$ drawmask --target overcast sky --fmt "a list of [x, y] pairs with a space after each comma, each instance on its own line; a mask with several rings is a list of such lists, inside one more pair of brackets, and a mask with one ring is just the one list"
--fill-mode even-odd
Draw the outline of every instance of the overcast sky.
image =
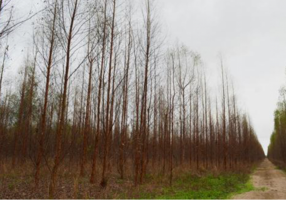
[[259, 139], [266, 151], [269, 143], [270, 136], [273, 130], [274, 111], [278, 100], [280, 87], [284, 84], [285, 80], [286, 58], [286, 1], [282, 0], [159, 0], [162, 21], [168, 32], [168, 37], [184, 43], [191, 49], [200, 53], [207, 68], [212, 72], [218, 70], [219, 64], [219, 54], [222, 54], [225, 61], [226, 66], [229, 70], [235, 84], [235, 88], [242, 106], [249, 114]]
[[[209, 72], [209, 77], [219, 69], [219, 54], [223, 55], [224, 61], [234, 81], [240, 104], [249, 114], [259, 139], [265, 151], [269, 143], [270, 136], [273, 130], [273, 114], [278, 100], [279, 92], [279, 88], [285, 83], [286, 51], [286, 0], [157, 0], [157, 7], [160, 18], [161, 25], [167, 38], [166, 42], [171, 44], [177, 42], [183, 43], [191, 49], [201, 54], [204, 63]], [[24, 60], [23, 52], [31, 41], [31, 22], [27, 22], [15, 35], [13, 41], [18, 44], [13, 46], [14, 53], [10, 56], [14, 63]], [[14, 0], [18, 1], [17, 8], [19, 13], [23, 14], [31, 9], [37, 9], [42, 0]]]

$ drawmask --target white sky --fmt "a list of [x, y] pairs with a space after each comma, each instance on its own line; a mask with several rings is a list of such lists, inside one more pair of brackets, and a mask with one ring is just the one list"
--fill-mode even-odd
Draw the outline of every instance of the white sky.
[[161, 17], [169, 37], [185, 44], [191, 49], [200, 53], [205, 64], [211, 73], [217, 71], [219, 67], [219, 54], [222, 54], [226, 65], [230, 72], [235, 83], [235, 88], [242, 106], [249, 114], [259, 139], [265, 151], [268, 146], [271, 134], [273, 130], [274, 119], [273, 115], [278, 99], [280, 86], [284, 85], [286, 64], [286, 1], [282, 0], [159, 0], [158, 4], [161, 11]]
[[[160, 21], [164, 32], [167, 36], [166, 42], [172, 44], [176, 42], [183, 43], [191, 49], [200, 53], [205, 64], [208, 69], [210, 78], [219, 68], [219, 59], [218, 55], [222, 54], [226, 65], [235, 83], [235, 88], [242, 106], [249, 114], [259, 139], [266, 151], [273, 128], [273, 115], [279, 95], [279, 89], [285, 81], [286, 53], [286, 0], [157, 0], [157, 9], [160, 17]], [[31, 22], [28, 22], [15, 34], [13, 40], [14, 44], [11, 48], [15, 52], [11, 55], [12, 63], [19, 63], [23, 60], [25, 55], [23, 52], [31, 41]], [[31, 9], [38, 8], [42, 0], [12, 0], [17, 2], [16, 8], [21, 13], [27, 12]]]

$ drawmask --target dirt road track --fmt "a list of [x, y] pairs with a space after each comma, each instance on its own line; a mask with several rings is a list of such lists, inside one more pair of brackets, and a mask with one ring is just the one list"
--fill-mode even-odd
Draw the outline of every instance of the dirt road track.
[[256, 189], [253, 191], [234, 196], [233, 199], [286, 199], [286, 174], [280, 170], [279, 170], [267, 159], [265, 159], [257, 169], [251, 177], [251, 180], [253, 184]]

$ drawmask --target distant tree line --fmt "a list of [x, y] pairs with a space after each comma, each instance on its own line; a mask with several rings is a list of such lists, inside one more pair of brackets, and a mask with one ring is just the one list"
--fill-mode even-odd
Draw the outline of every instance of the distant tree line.
[[280, 97], [279, 101], [277, 105], [277, 108], [274, 113], [274, 130], [271, 136], [269, 148], [268, 146], [268, 158], [273, 162], [281, 167], [285, 167], [286, 165], [286, 113], [286, 91], [284, 87], [280, 90]]

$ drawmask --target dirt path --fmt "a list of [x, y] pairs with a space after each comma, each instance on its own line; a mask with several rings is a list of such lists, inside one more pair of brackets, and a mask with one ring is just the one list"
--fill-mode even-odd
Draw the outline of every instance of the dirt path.
[[237, 195], [232, 199], [286, 199], [286, 174], [283, 172], [277, 169], [276, 168], [268, 159], [265, 159], [257, 169], [251, 177], [251, 180], [253, 184], [256, 189], [253, 191], [245, 193], [238, 195]]

